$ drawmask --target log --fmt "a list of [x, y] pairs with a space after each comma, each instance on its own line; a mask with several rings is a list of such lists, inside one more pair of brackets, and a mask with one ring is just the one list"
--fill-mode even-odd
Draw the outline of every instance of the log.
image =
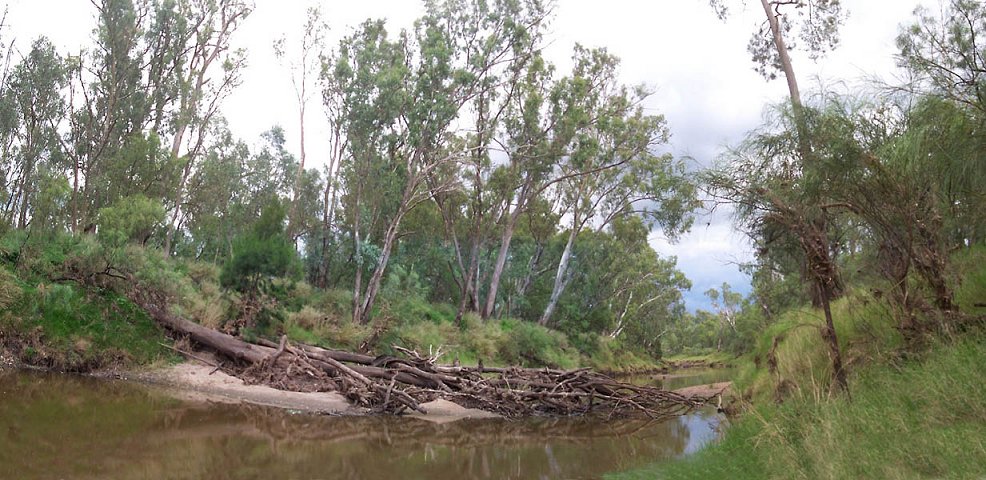
[[398, 414], [408, 410], [424, 411], [420, 404], [442, 397], [466, 407], [480, 408], [509, 417], [540, 415], [576, 415], [595, 414], [663, 418], [684, 413], [710, 400], [694, 396], [690, 397], [656, 388], [626, 384], [587, 369], [568, 370], [509, 367], [466, 367], [434, 364], [434, 358], [422, 356], [411, 350], [401, 349], [408, 358], [380, 357], [291, 343], [283, 335], [278, 343], [264, 339], [252, 343], [189, 321], [169, 312], [164, 301], [136, 287], [130, 298], [147, 311], [159, 324], [176, 333], [188, 337], [194, 344], [213, 351], [232, 362], [226, 368], [246, 380], [285, 389], [313, 391], [337, 390], [353, 402], [382, 412]]

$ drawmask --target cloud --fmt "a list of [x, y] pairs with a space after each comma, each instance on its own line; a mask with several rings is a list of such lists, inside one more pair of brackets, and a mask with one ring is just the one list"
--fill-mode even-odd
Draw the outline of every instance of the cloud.
[[725, 281], [736, 291], [747, 294], [751, 291], [749, 276], [739, 271], [739, 265], [753, 260], [753, 250], [747, 237], [733, 228], [727, 209], [719, 209], [714, 213], [704, 212], [696, 218], [695, 226], [676, 243], [672, 243], [656, 232], [649, 237], [650, 245], [661, 255], [667, 257], [676, 256], [678, 269], [686, 274], [692, 284], [691, 290], [683, 294], [686, 306], [689, 311], [712, 308], [709, 300], [704, 296], [704, 292], [711, 288], [718, 288]]

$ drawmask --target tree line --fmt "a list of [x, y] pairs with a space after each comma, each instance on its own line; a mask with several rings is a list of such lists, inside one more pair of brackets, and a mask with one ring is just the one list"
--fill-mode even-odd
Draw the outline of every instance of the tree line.
[[[388, 282], [429, 302], [453, 304], [459, 323], [467, 313], [484, 319], [514, 317], [580, 335], [619, 337], [630, 345], [659, 352], [657, 330], [684, 314], [680, 291], [690, 285], [671, 259], [660, 257], [647, 243], [654, 228], [673, 239], [689, 228], [697, 187], [679, 159], [659, 152], [670, 136], [665, 119], [642, 108], [650, 90], [619, 80], [619, 59], [603, 48], [574, 47], [570, 69], [563, 71], [543, 56], [553, 4], [536, 0], [429, 1], [411, 29], [393, 32], [380, 20], [369, 20], [351, 29], [338, 44], [328, 45], [322, 11], [310, 8], [298, 41], [277, 40], [272, 47], [291, 78], [297, 101], [299, 124], [272, 127], [255, 146], [233, 135], [222, 116], [222, 105], [240, 83], [250, 53], [232, 48], [231, 40], [252, 12], [251, 4], [237, 0], [105, 0], [94, 2], [96, 25], [90, 43], [74, 54], [63, 54], [42, 36], [24, 52], [13, 39], [4, 39], [6, 72], [0, 80], [0, 224], [38, 236], [95, 234], [105, 244], [141, 244], [169, 256], [226, 265], [222, 284], [260, 299], [272, 277], [292, 277], [320, 289], [346, 291], [353, 323], [371, 323], [382, 291]], [[328, 128], [329, 158], [306, 159], [305, 126], [318, 102]], [[300, 129], [299, 157], [288, 151], [285, 127]]]

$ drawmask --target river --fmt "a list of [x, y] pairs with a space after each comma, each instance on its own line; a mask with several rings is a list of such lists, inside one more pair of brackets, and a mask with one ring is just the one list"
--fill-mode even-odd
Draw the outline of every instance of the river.
[[[635, 468], [664, 459], [676, 458], [698, 450], [715, 437], [724, 419], [709, 408], [662, 422], [568, 418], [514, 420], [476, 419], [439, 424], [412, 418], [315, 416], [259, 406], [181, 400], [159, 388], [119, 381], [28, 371], [0, 372], [0, 478], [35, 479], [200, 479], [248, 478], [307, 479], [595, 479], [608, 472]], [[688, 377], [672, 377], [674, 389], [686, 385]], [[707, 376], [696, 375], [690, 384], [708, 383]]]

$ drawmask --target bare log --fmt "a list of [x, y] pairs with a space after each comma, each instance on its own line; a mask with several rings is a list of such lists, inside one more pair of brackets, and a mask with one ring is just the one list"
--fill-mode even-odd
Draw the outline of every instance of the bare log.
[[438, 355], [424, 357], [411, 350], [402, 350], [407, 358], [368, 355], [289, 343], [284, 335], [279, 342], [260, 340], [255, 344], [183, 319], [170, 313], [162, 300], [136, 288], [131, 297], [159, 323], [170, 330], [188, 337], [195, 344], [214, 351], [232, 363], [224, 367], [246, 380], [285, 389], [309, 391], [337, 390], [354, 403], [382, 412], [399, 414], [407, 410], [425, 411], [420, 404], [438, 398], [444, 398], [466, 407], [479, 408], [509, 417], [541, 415], [577, 415], [594, 414], [662, 418], [682, 414], [707, 402], [708, 398], [684, 395], [656, 388], [626, 384], [588, 369], [567, 370], [508, 367], [465, 367], [434, 364]]

